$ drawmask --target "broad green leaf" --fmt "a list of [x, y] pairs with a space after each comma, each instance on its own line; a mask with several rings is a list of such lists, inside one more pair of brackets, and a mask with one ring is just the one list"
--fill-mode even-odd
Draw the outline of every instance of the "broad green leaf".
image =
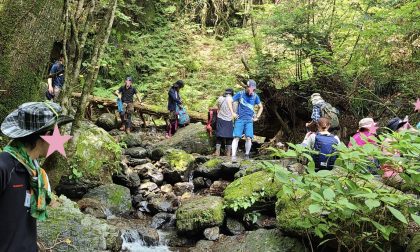
[[372, 209], [380, 206], [380, 201], [373, 199], [367, 199], [366, 201], [365, 199], [365, 204], [367, 205], [370, 210], [372, 210]]
[[321, 212], [322, 210], [322, 206], [321, 206], [318, 204], [313, 204], [309, 205], [309, 210], [310, 214], [317, 213]]
[[408, 223], [404, 215], [398, 210], [390, 206], [387, 206], [387, 207], [390, 211], [397, 219], [406, 224], [408, 224]]
[[420, 216], [413, 214], [411, 214], [412, 219], [419, 225], [420, 225]]
[[349, 202], [348, 200], [349, 199], [343, 198], [339, 200], [338, 203], [352, 210], [356, 210], [358, 209], [357, 206]]
[[330, 188], [326, 188], [323, 192], [324, 199], [329, 200], [330, 200], [330, 201], [334, 199], [336, 195], [335, 195], [334, 191]]

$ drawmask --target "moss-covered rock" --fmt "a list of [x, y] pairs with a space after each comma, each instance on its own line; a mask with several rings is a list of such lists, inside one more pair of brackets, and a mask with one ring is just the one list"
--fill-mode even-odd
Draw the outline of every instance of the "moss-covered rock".
[[196, 153], [205, 155], [210, 154], [213, 150], [213, 146], [210, 141], [210, 139], [204, 127], [201, 123], [195, 123], [179, 129], [174, 136], [159, 143], [158, 145], [163, 146], [176, 148], [184, 150], [189, 153]]
[[58, 157], [55, 161], [46, 164], [48, 172], [53, 188], [56, 186], [63, 176], [72, 178], [72, 180], [81, 180], [86, 183], [103, 184], [112, 183], [112, 174], [120, 171], [119, 161], [121, 160], [122, 149], [110, 134], [104, 130], [91, 123], [83, 122], [80, 128], [75, 132], [72, 140], [72, 144], [69, 144], [66, 149], [68, 159]]
[[[113, 184], [109, 184], [103, 185], [90, 190], [87, 194], [85, 194], [82, 200], [91, 199], [95, 200], [100, 203], [100, 208], [104, 209], [105, 211], [108, 210], [113, 214], [118, 215], [127, 212], [131, 209], [131, 197], [129, 189], [125, 187], [119, 185]], [[95, 206], [91, 207], [99, 208]]]
[[213, 180], [219, 179], [222, 175], [222, 164], [224, 160], [219, 158], [215, 158], [209, 160], [198, 167], [194, 172], [194, 176], [199, 176], [212, 179]]
[[195, 231], [200, 231], [206, 228], [216, 226], [222, 226], [224, 218], [223, 204], [223, 200], [221, 197], [211, 196], [205, 196], [203, 197], [198, 197], [192, 198], [182, 203], [176, 212], [176, 224], [178, 231], [182, 232]]
[[172, 150], [167, 150], [165, 155], [161, 158], [160, 162], [165, 165], [163, 172], [164, 176], [164, 180], [172, 184], [179, 182], [186, 181], [188, 180], [188, 174], [192, 169], [194, 165], [195, 160], [194, 156], [182, 150], [174, 149], [170, 149]]
[[239, 209], [243, 209], [269, 201], [276, 197], [276, 195], [281, 188], [281, 184], [274, 178], [274, 174], [266, 171], [259, 171], [243, 177], [236, 180], [227, 186], [227, 187], [224, 191], [224, 195], [225, 205], [227, 209], [235, 211]]
[[416, 233], [413, 237], [408, 246], [406, 250], [406, 252], [416, 252], [420, 251], [420, 233]]
[[100, 220], [88, 215], [81, 213], [76, 204], [62, 195], [54, 203], [52, 207], [48, 207], [48, 211], [49, 217], [46, 221], [37, 223], [38, 240], [42, 243], [44, 247], [54, 247], [54, 251], [101, 251], [105, 250], [120, 251], [122, 243], [118, 230], [114, 227], [107, 224], [104, 220]]
[[246, 232], [243, 236], [225, 236], [217, 242], [211, 243], [208, 242], [204, 243], [200, 241], [195, 248], [190, 249], [191, 252], [211, 251], [216, 252], [221, 252], [230, 251], [234, 252], [251, 251], [280, 252], [303, 252], [307, 250], [299, 240], [294, 238], [284, 236], [279, 230], [273, 229], [269, 230], [261, 229], [257, 229], [259, 230]]
[[107, 131], [109, 131], [117, 128], [118, 126], [118, 122], [116, 117], [115, 114], [111, 113], [103, 113], [96, 121], [96, 125], [102, 128]]

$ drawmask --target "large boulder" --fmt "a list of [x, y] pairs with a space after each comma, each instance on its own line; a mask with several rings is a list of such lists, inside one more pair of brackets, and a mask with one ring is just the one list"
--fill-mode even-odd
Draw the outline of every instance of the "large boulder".
[[222, 197], [210, 196], [205, 196], [203, 197], [197, 197], [191, 198], [182, 203], [176, 212], [176, 225], [177, 229], [181, 232], [196, 231], [200, 231], [208, 227], [221, 226], [223, 223], [224, 218], [223, 201]]
[[115, 215], [119, 215], [129, 211], [131, 208], [131, 197], [129, 189], [125, 187], [119, 185], [113, 184], [109, 184], [107, 185], [102, 185], [91, 190], [86, 194], [84, 196], [82, 200], [91, 199], [95, 200], [100, 203], [101, 208], [108, 212], [108, 210]]
[[60, 198], [54, 200], [52, 206], [48, 207], [48, 212], [49, 218], [45, 221], [41, 222], [37, 222], [37, 230], [38, 240], [44, 248], [53, 247], [55, 251], [102, 251], [107, 250], [116, 251], [120, 251], [122, 242], [119, 231], [114, 227], [108, 224], [103, 220], [96, 219], [92, 216], [81, 213], [76, 204], [64, 196], [60, 196]]
[[273, 173], [265, 171], [259, 171], [243, 177], [236, 180], [227, 186], [224, 192], [224, 196], [225, 204], [226, 209], [235, 211], [239, 210], [243, 210], [247, 208], [252, 209], [258, 208], [261, 205], [265, 205], [267, 207], [265, 204], [273, 199], [275, 199], [276, 195], [281, 188], [281, 184], [276, 180]]
[[161, 158], [160, 163], [164, 164], [163, 175], [164, 173], [164, 180], [169, 183], [173, 184], [179, 182], [188, 181], [188, 176], [193, 167], [195, 159], [194, 156], [182, 150], [173, 149], [171, 150]]
[[98, 126], [102, 128], [107, 131], [110, 131], [118, 127], [118, 122], [116, 117], [115, 114], [109, 113], [104, 113], [97, 119], [96, 124]]
[[213, 158], [215, 159], [211, 159], [206, 162], [202, 164], [196, 169], [195, 168], [194, 175], [196, 177], [200, 177], [208, 178], [212, 180], [216, 180], [222, 177], [222, 164], [224, 160], [220, 158]]
[[159, 143], [158, 144], [159, 146], [176, 148], [184, 150], [189, 153], [196, 153], [206, 155], [210, 154], [213, 150], [213, 146], [210, 142], [210, 139], [204, 127], [201, 123], [195, 123], [179, 129], [174, 136]]
[[[80, 128], [75, 132], [71, 142], [66, 149], [67, 159], [56, 155], [55, 157], [47, 159], [46, 166], [52, 187], [55, 188], [63, 177], [70, 178], [70, 181], [63, 180], [60, 183], [61, 188], [77, 186], [77, 183], [72, 185], [72, 181], [80, 181], [89, 186], [86, 187], [93, 187], [99, 184], [105, 184], [112, 183], [112, 174], [119, 172], [121, 168], [118, 161], [121, 160], [122, 149], [115, 139], [104, 130], [89, 122], [82, 122]], [[57, 187], [57, 193], [66, 195], [66, 191]], [[73, 187], [73, 191], [78, 189]]]
[[217, 242], [198, 242], [196, 247], [189, 250], [192, 252], [202, 252], [206, 251], [221, 252], [230, 251], [234, 252], [251, 251], [280, 252], [303, 252], [308, 251], [302, 243], [297, 239], [284, 236], [279, 230], [273, 229], [272, 230], [258, 229], [259, 230], [246, 232], [245, 236], [225, 236]]

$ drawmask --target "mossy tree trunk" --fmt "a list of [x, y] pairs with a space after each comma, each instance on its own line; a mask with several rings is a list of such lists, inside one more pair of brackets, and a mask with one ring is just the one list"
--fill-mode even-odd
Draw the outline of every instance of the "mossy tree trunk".
[[0, 106], [0, 120], [2, 121], [7, 114], [23, 102], [34, 101], [42, 99], [42, 90], [47, 88], [41, 82], [46, 76], [49, 63], [49, 57], [53, 44], [60, 32], [60, 28], [63, 8], [63, 1], [59, 0], [16, 1], [14, 0], [2, 0], [0, 3], [0, 90], [0, 97], [1, 101]]

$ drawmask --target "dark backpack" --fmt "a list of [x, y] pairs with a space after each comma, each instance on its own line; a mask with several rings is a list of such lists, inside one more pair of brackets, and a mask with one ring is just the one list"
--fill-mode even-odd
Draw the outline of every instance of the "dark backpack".
[[318, 133], [317, 133], [315, 138], [314, 149], [315, 150], [320, 152], [319, 154], [315, 154], [312, 156], [315, 163], [315, 166], [317, 170], [330, 170], [332, 169], [334, 164], [337, 157], [336, 155], [331, 156], [327, 156], [325, 155], [331, 154], [335, 152], [335, 148], [332, 146], [339, 143], [333, 134], [325, 135]]
[[217, 121], [218, 109], [217, 109], [211, 108], [213, 109], [209, 109], [208, 113], [208, 117], [206, 127], [206, 129], [209, 135], [212, 136], [212, 132], [216, 130], [217, 125]]
[[330, 121], [332, 130], [333, 129], [337, 129], [339, 126], [339, 118], [338, 120], [339, 111], [329, 103], [324, 103], [321, 107], [321, 117], [328, 118]]

